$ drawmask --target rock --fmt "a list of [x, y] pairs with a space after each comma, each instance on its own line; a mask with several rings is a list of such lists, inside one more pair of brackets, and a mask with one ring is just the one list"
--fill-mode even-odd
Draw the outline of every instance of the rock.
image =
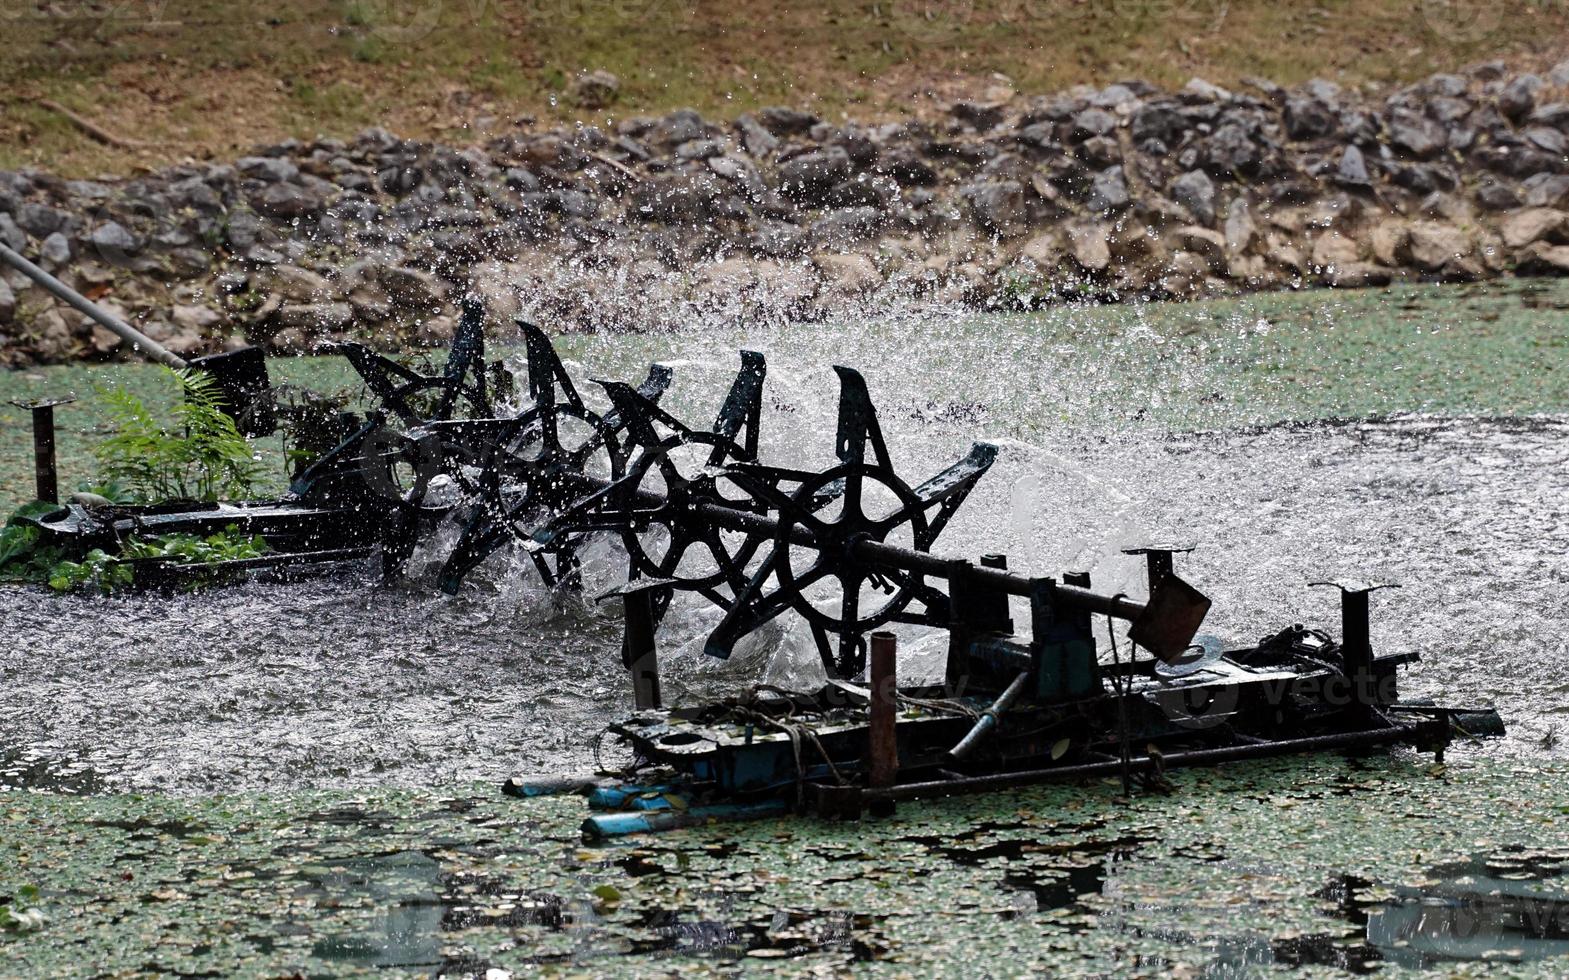
[[1085, 203], [1087, 208], [1093, 212], [1106, 212], [1119, 210], [1127, 206], [1131, 199], [1121, 165], [1105, 169], [1097, 174], [1092, 181], [1090, 191]]
[[1338, 120], [1330, 108], [1317, 98], [1302, 96], [1289, 97], [1284, 105], [1283, 118], [1287, 137], [1292, 140], [1305, 141], [1326, 137], [1337, 130]]
[[43, 239], [65, 227], [68, 215], [64, 212], [36, 202], [28, 202], [21, 205], [15, 213], [15, 224], [34, 238]]
[[959, 191], [959, 195], [968, 205], [973, 219], [978, 226], [994, 234], [1005, 235], [1015, 232], [1027, 223], [1028, 219], [1025, 191], [1024, 186], [1015, 181], [992, 181], [967, 185]]
[[276, 183], [293, 181], [300, 176], [299, 168], [288, 160], [275, 157], [252, 156], [239, 159], [234, 166], [242, 175], [263, 181]]
[[1516, 270], [1519, 274], [1530, 275], [1569, 275], [1569, 246], [1562, 245], [1554, 246], [1539, 242], [1529, 246], [1517, 257]]
[[1301, 275], [1307, 270], [1307, 264], [1300, 251], [1295, 246], [1273, 234], [1266, 238], [1265, 257], [1267, 261], [1295, 275]]
[[1211, 229], [1194, 225], [1180, 227], [1171, 233], [1172, 240], [1179, 249], [1186, 253], [1199, 256], [1208, 264], [1209, 270], [1218, 274], [1223, 274], [1227, 267], [1227, 243], [1225, 237], [1220, 233]]
[[1182, 91], [1185, 95], [1201, 101], [1218, 102], [1230, 101], [1233, 97], [1232, 93], [1228, 90], [1195, 76], [1186, 83]]
[[744, 114], [737, 118], [735, 125], [742, 138], [742, 143], [748, 154], [758, 159], [764, 159], [771, 155], [779, 146], [779, 140], [751, 114]]
[[670, 223], [696, 223], [708, 220], [715, 211], [716, 199], [721, 190], [716, 178], [707, 173], [678, 172], [650, 177], [634, 188], [632, 195], [633, 213], [648, 220]]
[[308, 304], [287, 304], [279, 307], [272, 317], [272, 323], [282, 330], [297, 330], [313, 333], [341, 331], [353, 324], [353, 311], [346, 301]]
[[1370, 178], [1363, 155], [1360, 149], [1354, 145], [1349, 145], [1344, 148], [1337, 168], [1336, 179], [1341, 184], [1354, 187], [1364, 187], [1370, 184]]
[[826, 283], [841, 293], [854, 295], [868, 292], [880, 285], [882, 278], [872, 260], [863, 254], [824, 253], [813, 256], [813, 262]]
[[875, 172], [887, 175], [903, 187], [928, 187], [936, 185], [939, 179], [937, 171], [914, 151], [907, 148], [900, 147], [881, 154], [875, 166]]
[[1386, 120], [1391, 144], [1415, 159], [1424, 160], [1433, 156], [1445, 147], [1447, 140], [1447, 133], [1438, 123], [1426, 117], [1410, 112], [1396, 111]]
[[1397, 220], [1387, 220], [1374, 227], [1369, 239], [1370, 249], [1377, 262], [1390, 267], [1404, 266], [1410, 259], [1409, 247], [1410, 235], [1409, 227], [1405, 222]]
[[1474, 197], [1478, 205], [1485, 210], [1494, 211], [1508, 211], [1520, 207], [1522, 202], [1518, 194], [1507, 185], [1493, 180], [1488, 180], [1478, 187]]
[[846, 151], [839, 147], [828, 147], [822, 150], [810, 152], [787, 160], [778, 167], [779, 190], [786, 198], [803, 204], [819, 206], [825, 203], [829, 192], [838, 184], [851, 176], [852, 164]]
[[213, 213], [221, 211], [223, 206], [221, 197], [207, 182], [198, 177], [192, 177], [170, 185], [168, 192], [174, 204], [202, 212]]
[[1192, 170], [1180, 176], [1170, 185], [1169, 192], [1172, 199], [1188, 210], [1199, 223], [1208, 226], [1214, 225], [1216, 217], [1215, 202], [1215, 187], [1209, 176], [1201, 170]]
[[1551, 207], [1569, 210], [1569, 175], [1549, 173], [1539, 173], [1522, 182], [1523, 199], [1525, 204], [1534, 207]]
[[1558, 157], [1563, 157], [1569, 148], [1569, 137], [1559, 130], [1541, 126], [1537, 126], [1525, 130], [1520, 134], [1530, 145], [1545, 152], [1551, 156]]
[[54, 271], [62, 268], [70, 262], [72, 256], [72, 252], [69, 240], [65, 235], [57, 231], [48, 235], [39, 246], [39, 264], [49, 271]]
[[1006, 108], [1006, 104], [993, 102], [957, 101], [950, 106], [950, 114], [961, 121], [978, 130], [989, 130], [1002, 121]]
[[0, 212], [0, 243], [20, 253], [26, 249], [28, 240], [25, 232], [19, 227], [8, 213]]
[[620, 83], [618, 76], [604, 70], [597, 70], [578, 75], [571, 83], [568, 93], [569, 100], [579, 108], [589, 110], [602, 110], [614, 103], [619, 95]]
[[1225, 226], [1225, 239], [1227, 247], [1233, 254], [1241, 254], [1247, 251], [1257, 233], [1257, 227], [1252, 215], [1251, 208], [1246, 198], [1239, 196], [1232, 201], [1228, 210]]
[[297, 303], [319, 303], [331, 298], [334, 290], [326, 278], [315, 272], [294, 265], [282, 264], [273, 267], [265, 277], [269, 291], [290, 302]]
[[1135, 112], [1130, 121], [1130, 134], [1136, 143], [1143, 143], [1150, 140], [1156, 140], [1168, 146], [1177, 144], [1181, 139], [1187, 124], [1177, 106], [1170, 102], [1159, 100], [1144, 104]]
[[275, 352], [286, 354], [305, 354], [310, 353], [313, 346], [310, 329], [298, 327], [292, 327], [279, 330], [268, 339], [268, 346]]
[[1413, 262], [1426, 271], [1437, 272], [1458, 260], [1467, 257], [1471, 251], [1471, 242], [1465, 233], [1452, 225], [1429, 221], [1420, 221], [1412, 224], [1410, 228], [1409, 251]]
[[0, 277], [0, 324], [11, 324], [16, 308], [16, 297], [10, 286], [4, 279]]
[[1514, 122], [1518, 122], [1526, 117], [1534, 108], [1536, 94], [1545, 84], [1541, 78], [1533, 74], [1526, 74], [1517, 77], [1504, 87], [1497, 97], [1497, 108], [1505, 117]]
[[1109, 227], [1102, 223], [1077, 223], [1067, 227], [1066, 231], [1069, 241], [1070, 254], [1079, 267], [1086, 272], [1095, 273], [1106, 271], [1110, 263]]
[[762, 200], [767, 189], [757, 169], [749, 160], [739, 156], [714, 156], [707, 159], [708, 167], [718, 176], [734, 182], [746, 191], [748, 197], [755, 201]]
[[1355, 242], [1335, 231], [1328, 231], [1321, 235], [1314, 243], [1311, 260], [1314, 267], [1320, 270], [1349, 266], [1358, 262], [1360, 258], [1359, 250]]
[[726, 148], [725, 143], [716, 139], [698, 139], [685, 142], [677, 146], [675, 152], [678, 159], [687, 160], [703, 160], [722, 155]]
[[134, 236], [118, 222], [110, 221], [95, 228], [87, 237], [86, 241], [100, 259], [112, 265], [125, 265], [138, 251], [138, 244]]
[[95, 323], [91, 323], [88, 342], [94, 353], [101, 357], [110, 353], [122, 346], [125, 342], [120, 336]]
[[224, 317], [218, 312], [206, 306], [188, 305], [175, 305], [171, 311], [171, 318], [177, 327], [199, 334], [205, 334], [212, 328], [223, 321]]
[[788, 317], [800, 317], [808, 302], [817, 294], [818, 281], [816, 272], [797, 263], [784, 263], [773, 261], [758, 261], [753, 264], [753, 271], [756, 281], [754, 288], [760, 299]]
[[427, 346], [445, 346], [451, 342], [456, 333], [457, 321], [453, 316], [439, 315], [424, 318], [416, 323], [415, 339], [420, 343]]
[[1114, 132], [1118, 124], [1117, 118], [1110, 113], [1100, 109], [1088, 109], [1075, 116], [1070, 131], [1069, 138], [1076, 142], [1082, 142], [1093, 137], [1106, 136]]
[[440, 280], [430, 273], [405, 266], [384, 266], [375, 271], [375, 280], [394, 302], [411, 309], [430, 310], [443, 305], [446, 291]]
[[809, 234], [813, 241], [824, 244], [842, 244], [860, 240], [873, 236], [886, 224], [887, 217], [881, 209], [869, 206], [835, 208], [810, 225]]
[[1569, 102], [1558, 102], [1541, 106], [1532, 111], [1528, 117], [1530, 123], [1562, 130], [1569, 128]]
[[326, 205], [326, 198], [318, 191], [294, 184], [275, 183], [269, 185], [260, 193], [250, 197], [251, 206], [259, 213], [277, 219], [286, 221], [311, 216], [320, 212]]
[[796, 225], [775, 221], [766, 221], [761, 223], [751, 237], [749, 244], [751, 252], [757, 256], [780, 259], [796, 258], [805, 252], [807, 235], [805, 230]]
[[804, 134], [820, 121], [817, 117], [807, 112], [785, 107], [766, 107], [758, 111], [757, 118], [760, 124], [772, 134], [776, 136], [787, 136]]
[[1504, 245], [1514, 250], [1539, 241], [1545, 241], [1554, 244], [1569, 244], [1569, 213], [1549, 208], [1530, 208], [1508, 215], [1501, 223], [1499, 229]]
[[1020, 250], [1020, 257], [1028, 260], [1041, 270], [1050, 270], [1055, 268], [1063, 256], [1063, 244], [1060, 235], [1056, 232], [1047, 232], [1030, 239]]

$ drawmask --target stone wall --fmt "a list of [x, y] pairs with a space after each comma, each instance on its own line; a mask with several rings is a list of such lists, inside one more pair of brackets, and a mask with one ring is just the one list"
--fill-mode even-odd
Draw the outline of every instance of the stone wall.
[[[464, 148], [403, 140], [377, 129], [353, 139], [267, 145], [232, 163], [186, 163], [127, 180], [66, 180], [35, 172], [0, 174], [0, 238], [181, 353], [201, 353], [250, 342], [299, 352], [324, 339], [354, 336], [389, 345], [439, 344], [452, 333], [455, 299], [469, 287], [485, 292], [499, 316], [522, 312], [567, 329], [661, 330], [700, 316], [782, 321], [892, 303], [1024, 308], [1065, 301], [1195, 297], [1274, 288], [1379, 286], [1397, 278], [1448, 281], [1569, 272], [1569, 61], [1540, 77], [1490, 62], [1387, 93], [1349, 92], [1322, 80], [1286, 90], [1259, 80], [1235, 92], [1196, 79], [1176, 93], [1133, 82], [1032, 98], [1005, 93], [952, 105], [947, 116], [874, 125], [838, 124], [783, 107], [716, 122], [689, 110], [602, 127], [516, 131]], [[10, 365], [116, 355], [120, 342], [9, 272], [0, 283], [0, 358]]]

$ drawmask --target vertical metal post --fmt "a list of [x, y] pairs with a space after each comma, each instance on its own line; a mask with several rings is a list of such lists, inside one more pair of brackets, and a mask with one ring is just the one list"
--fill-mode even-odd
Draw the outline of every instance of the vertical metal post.
[[58, 488], [55, 449], [54, 411], [52, 405], [43, 405], [31, 409], [35, 460], [36, 496], [38, 500], [58, 504]]
[[[976, 583], [973, 564], [961, 560], [948, 563], [950, 640], [945, 681], [949, 696], [958, 696], [968, 684], [973, 667], [969, 658], [970, 645], [977, 635], [990, 633], [1011, 634], [1013, 630], [1008, 593]], [[992, 554], [981, 557], [982, 566], [989, 569], [1006, 569], [1007, 561], [1004, 555]]]
[[54, 414], [54, 407], [72, 402], [73, 398], [59, 398], [35, 401], [11, 401], [12, 405], [30, 411], [31, 417], [35, 464], [35, 479], [36, 499], [50, 503], [59, 503]]
[[[1063, 614], [1063, 618], [1073, 622], [1084, 634], [1093, 651], [1095, 647], [1093, 628], [1093, 614], [1084, 610], [1072, 610]], [[1092, 587], [1091, 574], [1086, 571], [1067, 571], [1062, 574], [1062, 582], [1066, 585], [1074, 586], [1088, 590]]]
[[655, 639], [654, 589], [635, 589], [623, 596], [624, 614], [623, 659], [631, 674], [635, 706], [639, 709], [659, 708], [661, 704], [660, 680], [657, 647]]
[[1398, 585], [1387, 583], [1368, 583], [1355, 581], [1339, 582], [1326, 581], [1309, 583], [1315, 586], [1334, 586], [1341, 592], [1341, 651], [1344, 673], [1351, 686], [1351, 698], [1361, 708], [1371, 708], [1378, 704], [1379, 694], [1373, 668], [1373, 654], [1370, 637], [1369, 597], [1372, 592], [1384, 588], [1398, 588]]
[[1370, 639], [1369, 591], [1343, 590], [1341, 596], [1342, 640], [1342, 654], [1347, 675], [1356, 683], [1359, 701], [1364, 693], [1362, 686], [1371, 674], [1373, 656]]
[[869, 785], [874, 788], [888, 787], [894, 784], [899, 766], [896, 728], [897, 710], [897, 640], [893, 632], [874, 632], [870, 638], [870, 690], [868, 739]]

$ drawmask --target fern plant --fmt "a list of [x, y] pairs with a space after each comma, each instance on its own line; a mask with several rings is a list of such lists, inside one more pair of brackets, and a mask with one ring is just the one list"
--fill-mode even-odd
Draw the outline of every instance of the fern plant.
[[102, 390], [113, 432], [95, 447], [102, 482], [119, 485], [136, 498], [150, 503], [182, 498], [209, 501], [249, 495], [260, 472], [249, 442], [237, 429], [233, 419], [223, 411], [222, 391], [211, 376], [199, 370], [165, 369], [179, 386], [181, 397], [174, 410], [177, 425], [167, 429], [152, 414], [140, 398], [124, 389]]

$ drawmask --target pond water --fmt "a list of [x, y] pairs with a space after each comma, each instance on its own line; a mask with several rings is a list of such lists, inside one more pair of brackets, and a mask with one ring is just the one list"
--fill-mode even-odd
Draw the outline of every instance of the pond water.
[[[176, 812], [234, 844], [224, 868], [287, 878], [289, 906], [365, 911], [304, 920], [284, 933], [262, 927], [244, 953], [270, 964], [333, 963], [332, 970], [570, 963], [605, 955], [708, 960], [807, 958], [821, 966], [922, 964], [912, 951], [944, 927], [864, 898], [875, 885], [913, 902], [929, 892], [896, 869], [911, 854], [988, 914], [961, 927], [994, 955], [1034, 940], [1092, 973], [1132, 956], [1153, 974], [1186, 960], [1172, 949], [1203, 947], [1191, 960], [1208, 977], [1314, 965], [1356, 973], [1379, 965], [1421, 968], [1482, 955], [1518, 963], [1561, 951], [1562, 853], [1502, 858], [1488, 848], [1535, 847], [1562, 833], [1569, 694], [1569, 418], [1528, 380], [1501, 378], [1488, 395], [1438, 391], [1454, 366], [1417, 341], [1405, 359], [1423, 378], [1413, 387], [1387, 364], [1357, 374], [1360, 315], [1294, 311], [1272, 298], [1259, 308], [1122, 314], [1121, 329], [1087, 338], [1071, 319], [983, 318], [948, 325], [909, 319], [763, 333], [712, 330], [659, 338], [569, 341], [582, 376], [636, 376], [652, 357], [676, 366], [670, 409], [693, 421], [711, 417], [744, 344], [770, 356], [763, 458], [815, 468], [831, 458], [835, 362], [866, 374], [898, 467], [914, 483], [960, 457], [976, 437], [997, 442], [1000, 458], [935, 548], [955, 556], [1006, 552], [1013, 568], [1039, 574], [1088, 569], [1100, 591], [1143, 594], [1143, 565], [1120, 550], [1155, 540], [1195, 543], [1178, 570], [1215, 601], [1206, 629], [1239, 646], [1296, 621], [1339, 629], [1336, 595], [1306, 583], [1335, 576], [1399, 582], [1374, 600], [1374, 648], [1422, 655], [1404, 674], [1404, 695], [1500, 707], [1508, 737], [1455, 750], [1462, 777], [1432, 778], [1408, 755], [1348, 773], [1338, 761], [1242, 767], [1243, 776], [1185, 776], [1175, 805], [1151, 800], [1121, 812], [1096, 790], [1110, 817], [1065, 819], [1058, 851], [1042, 846], [1043, 815], [1078, 805], [1060, 791], [943, 805], [915, 822], [865, 831], [702, 831], [602, 856], [574, 856], [571, 806], [503, 804], [482, 787], [512, 774], [578, 772], [594, 767], [593, 734], [629, 703], [614, 607], [545, 591], [517, 554], [498, 554], [451, 598], [431, 586], [452, 528], [416, 553], [411, 581], [385, 586], [366, 567], [335, 578], [180, 596], [69, 597], [5, 588], [0, 676], [0, 789], [6, 788], [26, 848], [48, 851], [35, 827], [52, 823], [101, 850], [182, 839], [160, 830], [87, 833], [93, 807]], [[810, 635], [786, 619], [722, 665], [699, 653], [714, 612], [681, 600], [660, 635], [668, 696], [680, 701], [766, 682], [810, 687], [818, 680]], [[256, 896], [224, 885], [180, 888], [202, 915], [240, 914]], [[1179, 900], [1221, 872], [1247, 911], [1247, 929], [1226, 928], [1227, 906]], [[1478, 797], [1514, 798], [1491, 831], [1478, 814], [1440, 832], [1433, 813]], [[829, 887], [822, 905], [777, 880], [800, 846]], [[1353, 848], [1338, 839], [1347, 794], [1388, 820]], [[903, 676], [941, 669], [932, 639], [905, 631]], [[615, 551], [590, 553], [590, 582], [616, 584]], [[304, 841], [299, 858], [260, 847], [268, 829]], [[56, 906], [100, 872], [62, 870]], [[159, 963], [222, 963], [224, 945]], [[1236, 814], [1205, 813], [1209, 793], [1243, 801]], [[1466, 305], [1437, 292], [1432, 309], [1463, 320]], [[1276, 901], [1313, 921], [1278, 927]], [[39, 963], [68, 954], [56, 926]], [[40, 792], [112, 794], [75, 804]], [[1441, 316], [1425, 335], [1452, 346]], [[1486, 337], [1458, 347], [1485, 361]], [[1485, 295], [1513, 310], [1521, 297]], [[1286, 857], [1294, 838], [1311, 853]]]

